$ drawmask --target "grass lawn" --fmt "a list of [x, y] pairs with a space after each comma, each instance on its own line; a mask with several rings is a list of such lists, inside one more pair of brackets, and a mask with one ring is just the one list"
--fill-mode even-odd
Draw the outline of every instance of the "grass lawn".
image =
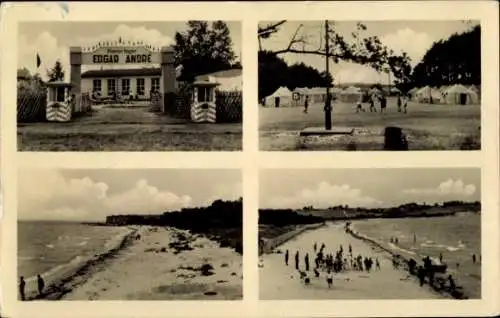
[[175, 119], [149, 112], [144, 107], [127, 109], [121, 108], [103, 108], [94, 111], [90, 114], [74, 120], [68, 123], [40, 123], [18, 124], [17, 139], [18, 151], [240, 151], [242, 147], [242, 125], [238, 123], [234, 124], [200, 124], [188, 123], [184, 120]]
[[407, 138], [410, 150], [480, 150], [480, 127], [481, 105], [434, 105], [409, 103], [407, 114], [397, 112], [396, 99], [388, 99], [387, 113], [368, 113], [368, 104], [364, 105], [366, 112], [355, 113], [355, 104], [334, 104], [332, 118], [334, 126], [355, 128], [355, 133], [351, 136], [308, 137], [299, 137], [299, 132], [306, 127], [324, 127], [324, 118], [323, 105], [317, 104], [310, 106], [308, 114], [304, 114], [302, 107], [284, 108], [268, 108], [260, 107], [259, 115], [260, 137], [260, 149], [268, 151], [319, 150], [382, 150], [384, 141], [384, 129], [388, 126], [396, 126], [402, 128]]

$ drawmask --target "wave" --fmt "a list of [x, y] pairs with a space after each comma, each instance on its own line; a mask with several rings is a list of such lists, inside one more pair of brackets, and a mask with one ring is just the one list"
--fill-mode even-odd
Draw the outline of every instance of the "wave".
[[412, 255], [417, 255], [416, 252], [412, 251], [402, 248], [399, 246], [392, 243], [388, 243], [389, 247], [394, 250], [396, 250]]
[[53, 249], [54, 247], [54, 245], [52, 244], [46, 244], [48, 245], [44, 245], [48, 248]]
[[[121, 248], [125, 242], [127, 238], [134, 234], [137, 230], [134, 228], [127, 228], [127, 230], [113, 237], [106, 242], [102, 250], [93, 255], [78, 255], [66, 263], [58, 265], [41, 274], [41, 276], [44, 280], [46, 286], [57, 285], [70, 278], [76, 274], [89, 263], [105, 256], [110, 253], [115, 251]], [[32, 276], [25, 279], [26, 284], [25, 288], [25, 292], [27, 299], [34, 298], [37, 292], [37, 276]]]

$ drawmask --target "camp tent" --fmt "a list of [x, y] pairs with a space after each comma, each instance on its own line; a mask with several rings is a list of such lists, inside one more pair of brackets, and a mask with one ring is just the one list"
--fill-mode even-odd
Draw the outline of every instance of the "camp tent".
[[342, 91], [340, 95], [340, 98], [341, 102], [348, 103], [355, 103], [359, 101], [362, 95], [362, 92], [360, 88], [352, 86], [350, 86]]
[[463, 105], [470, 104], [475, 104], [479, 103], [478, 94], [472, 90], [460, 84], [455, 85], [451, 86], [446, 90], [444, 94], [446, 103], [449, 104]]
[[411, 89], [406, 93], [410, 96], [410, 99], [415, 99], [415, 96], [416, 92], [420, 89], [417, 87], [415, 87]]
[[[310, 89], [309, 90], [310, 100], [314, 103], [324, 103], [326, 100], [326, 87], [315, 87]], [[330, 89], [330, 93], [332, 93], [332, 89]]]
[[421, 103], [431, 103], [431, 100], [433, 104], [443, 103], [444, 99], [443, 95], [439, 90], [435, 88], [431, 88], [430, 86], [425, 86], [417, 91], [414, 95], [415, 95], [415, 100]]
[[292, 103], [292, 97], [293, 93], [286, 87], [280, 87], [272, 94], [267, 97], [266, 98], [265, 105], [267, 106], [276, 107], [276, 101], [279, 100], [279, 107], [290, 107]]
[[393, 87], [391, 88], [389, 89], [391, 90], [389, 90], [392, 95], [398, 95], [402, 93], [401, 90], [397, 89], [399, 88]]

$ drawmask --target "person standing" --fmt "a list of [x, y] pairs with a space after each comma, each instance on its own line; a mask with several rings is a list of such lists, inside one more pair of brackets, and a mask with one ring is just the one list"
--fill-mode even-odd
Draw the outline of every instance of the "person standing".
[[25, 289], [26, 283], [23, 276], [20, 277], [19, 289], [21, 300], [24, 301], [25, 299]]
[[308, 114], [306, 113], [308, 113], [309, 100], [309, 96], [307, 95], [305, 96], [304, 109], [304, 113]]
[[317, 250], [317, 244], [315, 241], [313, 248], [314, 248], [314, 252], [318, 251]]
[[309, 257], [308, 253], [306, 253], [305, 258], [305, 270], [308, 271], [309, 271]]
[[401, 112], [401, 108], [402, 104], [401, 97], [402, 96], [398, 95], [397, 100], [397, 106], [398, 112]]
[[286, 266], [288, 266], [289, 256], [289, 250], [287, 249], [285, 253], [285, 262]]
[[327, 282], [329, 290], [332, 287], [333, 283], [333, 274], [331, 270], [332, 269], [328, 269], [328, 271], [326, 277]]
[[409, 97], [405, 95], [403, 98], [403, 112], [406, 113], [407, 113], [407, 106]]
[[295, 255], [295, 267], [298, 271], [299, 267], [299, 251], [297, 251]]
[[45, 283], [43, 279], [39, 273], [37, 276], [37, 280], [38, 290], [39, 296], [42, 296], [45, 285]]

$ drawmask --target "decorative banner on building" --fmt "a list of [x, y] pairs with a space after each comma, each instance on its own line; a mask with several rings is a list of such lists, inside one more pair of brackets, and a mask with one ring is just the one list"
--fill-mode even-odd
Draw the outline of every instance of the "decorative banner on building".
[[161, 53], [157, 51], [153, 51], [144, 46], [118, 47], [100, 47], [93, 51], [87, 52], [82, 52], [82, 64], [87, 65], [106, 65], [113, 64], [130, 65], [157, 64], [161, 64]]

